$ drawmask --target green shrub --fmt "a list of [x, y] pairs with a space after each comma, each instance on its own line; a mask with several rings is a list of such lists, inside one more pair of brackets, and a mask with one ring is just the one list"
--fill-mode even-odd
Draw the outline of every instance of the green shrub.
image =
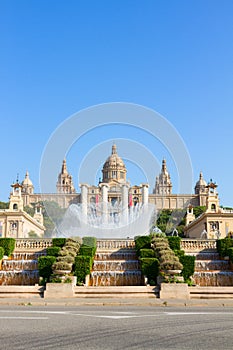
[[1, 261], [4, 255], [4, 248], [2, 247], [0, 247], [0, 259]]
[[156, 284], [156, 280], [159, 272], [159, 264], [158, 259], [154, 258], [140, 258], [141, 266], [141, 270], [144, 276], [146, 276], [148, 279], [148, 283], [151, 284]]
[[180, 257], [185, 255], [185, 251], [183, 250], [174, 250], [175, 255], [179, 257], [180, 259]]
[[88, 246], [84, 245], [83, 245], [80, 247], [79, 254], [80, 255], [94, 257], [95, 253], [95, 249], [96, 251], [95, 247]]
[[51, 247], [47, 248], [47, 255], [49, 256], [53, 256], [57, 257], [61, 249], [60, 247], [54, 246], [55, 247]]
[[151, 247], [151, 236], [139, 236], [135, 238], [135, 248], [137, 252], [138, 256], [139, 254], [140, 249], [150, 249]]
[[52, 273], [52, 266], [55, 262], [56, 261], [56, 257], [52, 256], [42, 256], [38, 258], [38, 262], [39, 276], [40, 276], [44, 278], [49, 279], [49, 278]]
[[51, 275], [50, 280], [51, 283], [62, 283], [62, 278], [58, 276], [54, 275]]
[[228, 237], [225, 237], [227, 238], [217, 240], [217, 250], [221, 258], [222, 257], [227, 256], [228, 252], [228, 249], [232, 247], [233, 247], [233, 239], [232, 239]]
[[152, 249], [141, 249], [140, 252], [140, 258], [155, 258], [155, 251]]
[[0, 238], [0, 248], [1, 246], [4, 250], [4, 255], [10, 256], [13, 252], [15, 248], [15, 239], [13, 238]]
[[56, 260], [58, 262], [62, 261], [65, 262], [70, 263], [74, 263], [75, 259], [76, 258], [70, 255], [65, 255], [67, 256], [58, 256]]
[[170, 248], [174, 251], [175, 250], [180, 250], [180, 246], [181, 238], [177, 236], [170, 236], [168, 237], [167, 237]]
[[83, 237], [82, 241], [83, 245], [96, 248], [97, 243], [97, 239], [94, 237]]
[[227, 252], [227, 256], [229, 256], [229, 260], [233, 263], [233, 247], [229, 248]]
[[86, 256], [78, 255], [77, 257], [76, 255], [75, 261], [74, 274], [77, 278], [77, 284], [84, 283], [85, 283], [85, 277], [90, 274], [92, 266], [93, 261], [92, 257], [88, 256]]
[[60, 247], [62, 248], [65, 244], [66, 242], [66, 238], [53, 238], [52, 241], [52, 246], [55, 247]]
[[52, 270], [54, 270], [52, 271], [59, 270], [71, 271], [71, 263], [69, 263], [65, 261], [57, 261], [59, 262], [55, 262], [52, 266]]
[[179, 259], [183, 266], [182, 273], [181, 273], [184, 278], [184, 281], [187, 282], [194, 273], [195, 269], [195, 256], [183, 255], [182, 254], [179, 258]]

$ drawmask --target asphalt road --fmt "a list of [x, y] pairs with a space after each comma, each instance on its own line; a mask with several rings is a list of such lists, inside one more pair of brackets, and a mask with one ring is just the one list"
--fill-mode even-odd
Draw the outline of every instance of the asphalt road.
[[198, 349], [224, 350], [233, 348], [233, 308], [192, 308], [152, 307], [120, 306], [116, 307], [108, 306], [76, 306], [72, 307], [58, 306], [41, 306], [37, 307], [31, 306], [0, 306], [0, 349], [21, 349], [25, 350], [42, 349], [93, 349], [97, 350], [110, 349], [118, 350], [123, 349]]

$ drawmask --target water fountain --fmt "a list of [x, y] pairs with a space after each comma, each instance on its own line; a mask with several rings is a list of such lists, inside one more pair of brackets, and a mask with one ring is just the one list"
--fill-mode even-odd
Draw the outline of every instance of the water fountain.
[[120, 246], [121, 242], [138, 235], [148, 235], [155, 219], [155, 205], [148, 203], [148, 185], [142, 185], [142, 202], [133, 206], [129, 199], [128, 184], [120, 184], [121, 193], [120, 200], [109, 201], [108, 194], [109, 184], [101, 183], [101, 194], [102, 202], [88, 203], [88, 186], [85, 184], [81, 184], [81, 204], [72, 204], [67, 210], [61, 223], [57, 227], [57, 237], [78, 236], [93, 236], [100, 240], [101, 237], [101, 243], [97, 248], [90, 280], [90, 286], [122, 286], [139, 285], [143, 284], [142, 275], [139, 262], [135, 254], [134, 248], [127, 243], [123, 250]]
[[130, 208], [127, 213], [123, 210], [122, 203], [115, 202], [114, 204], [110, 203], [104, 204], [106, 203], [91, 203], [87, 205], [87, 212], [84, 213], [82, 204], [72, 204], [67, 210], [61, 223], [57, 228], [57, 237], [76, 236], [93, 236], [99, 238], [124, 238], [133, 237], [136, 235], [145, 235], [149, 233], [150, 229], [155, 213], [154, 205], [147, 204], [147, 205], [138, 204], [134, 207]]

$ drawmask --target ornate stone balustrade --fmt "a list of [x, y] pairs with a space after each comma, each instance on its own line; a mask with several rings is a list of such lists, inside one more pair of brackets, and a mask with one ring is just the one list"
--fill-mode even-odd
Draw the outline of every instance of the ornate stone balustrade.
[[27, 238], [23, 239], [16, 239], [15, 251], [40, 251], [52, 246], [52, 239], [48, 238], [29, 239], [25, 239]]
[[[15, 250], [18, 251], [39, 251], [47, 248], [52, 246], [52, 239], [48, 238], [28, 239], [16, 239], [16, 243]], [[181, 244], [181, 249], [187, 252], [196, 252], [205, 250], [210, 251], [216, 250], [216, 240], [191, 239], [182, 239]], [[112, 250], [133, 248], [135, 247], [135, 243], [133, 239], [102, 239], [97, 241], [97, 248], [101, 250], [108, 249]]]
[[100, 239], [102, 240], [97, 240], [97, 248], [101, 250], [108, 249], [106, 250], [124, 249], [133, 248], [135, 247], [135, 243], [133, 239]]
[[216, 250], [216, 240], [212, 239], [207, 240], [199, 239], [182, 239], [181, 244], [181, 249], [188, 253], [189, 252], [197, 252], [205, 250], [206, 251], [211, 251]]

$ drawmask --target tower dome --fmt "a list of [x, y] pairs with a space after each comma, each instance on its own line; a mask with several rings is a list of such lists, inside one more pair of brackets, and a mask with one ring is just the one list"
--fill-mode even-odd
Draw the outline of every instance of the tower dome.
[[117, 148], [115, 144], [113, 144], [112, 148], [112, 152], [105, 162], [102, 170], [103, 176], [102, 182], [108, 183], [112, 181], [115, 181], [123, 183], [126, 182], [126, 175], [127, 171], [124, 163], [121, 157], [118, 156], [117, 152]]
[[206, 189], [207, 184], [205, 180], [204, 179], [203, 174], [204, 173], [200, 172], [199, 179], [196, 183], [195, 188], [195, 194], [200, 194], [202, 191], [202, 193], [205, 192], [209, 192]]
[[25, 193], [29, 194], [33, 194], [34, 190], [34, 187], [32, 182], [29, 176], [29, 172], [27, 170], [25, 176], [25, 177], [23, 181], [22, 182], [22, 192]]

